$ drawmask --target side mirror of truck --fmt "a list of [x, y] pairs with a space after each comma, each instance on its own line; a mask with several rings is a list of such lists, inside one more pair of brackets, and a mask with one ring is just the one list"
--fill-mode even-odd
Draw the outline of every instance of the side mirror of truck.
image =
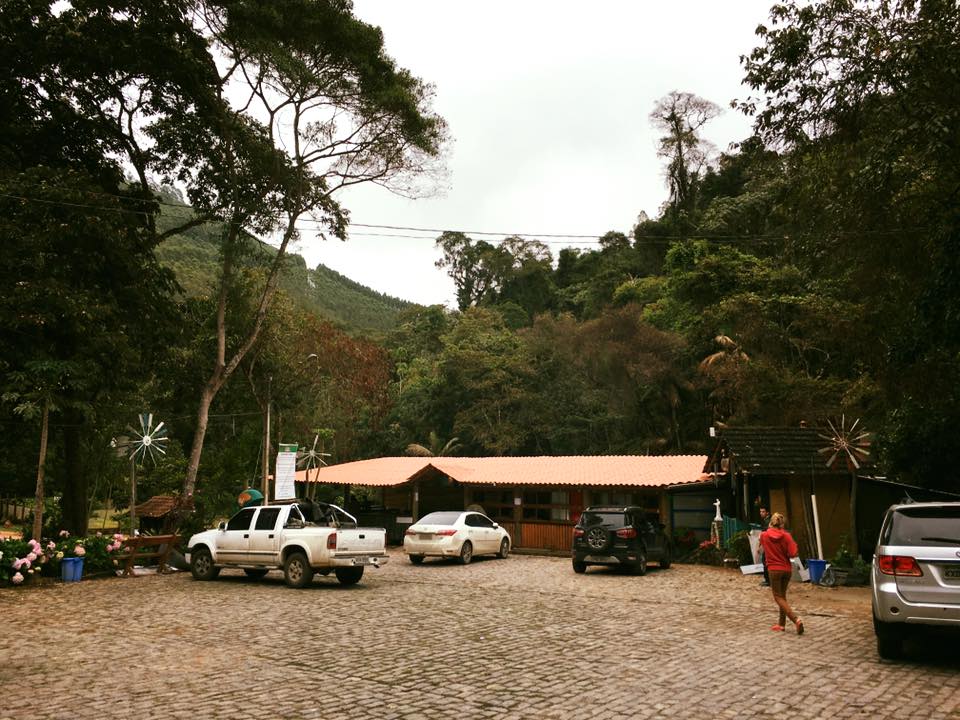
[[225, 531], [226, 529], [226, 522], [220, 522], [218, 526], [218, 529], [221, 531]]

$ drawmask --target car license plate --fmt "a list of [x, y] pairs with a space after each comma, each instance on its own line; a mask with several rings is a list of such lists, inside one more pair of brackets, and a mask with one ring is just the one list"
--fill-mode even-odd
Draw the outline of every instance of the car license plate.
[[960, 579], [960, 567], [947, 567], [944, 572], [944, 577], [951, 579]]
[[431, 534], [426, 534], [422, 533], [417, 536], [421, 540], [433, 540], [435, 535]]

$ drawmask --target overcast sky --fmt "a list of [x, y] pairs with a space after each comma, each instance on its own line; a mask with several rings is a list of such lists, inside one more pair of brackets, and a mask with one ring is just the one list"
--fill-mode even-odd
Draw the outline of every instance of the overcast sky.
[[[661, 160], [656, 155], [656, 135], [647, 118], [656, 100], [673, 90], [693, 92], [726, 108], [703, 132], [720, 150], [750, 134], [750, 120], [728, 106], [732, 99], [746, 97], [739, 57], [757, 45], [753, 30], [766, 19], [772, 0], [675, 0], [671, 2], [600, 0], [590, 3], [549, 0], [487, 0], [480, 2], [438, 0], [355, 0], [355, 15], [382, 28], [388, 53], [403, 67], [436, 87], [435, 109], [447, 120], [453, 142], [448, 153], [446, 190], [442, 195], [410, 201], [379, 187], [355, 188], [340, 196], [354, 223], [519, 234], [535, 240], [539, 234], [601, 235], [610, 230], [629, 232], [641, 210], [654, 217], [666, 196]], [[296, 249], [312, 268], [320, 262], [373, 289], [423, 304], [454, 304], [454, 287], [444, 271], [436, 268], [435, 233], [381, 230], [352, 226], [349, 242], [315, 240], [308, 232]], [[577, 241], [550, 242], [554, 254]], [[419, 238], [373, 236], [369, 233], [413, 235]]]

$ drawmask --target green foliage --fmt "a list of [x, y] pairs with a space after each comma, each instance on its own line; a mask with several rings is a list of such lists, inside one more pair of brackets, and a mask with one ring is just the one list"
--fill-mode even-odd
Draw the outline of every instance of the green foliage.
[[746, 531], [740, 531], [732, 536], [726, 543], [726, 553], [728, 557], [737, 559], [740, 565], [748, 565], [753, 564], [753, 556], [750, 545], [749, 538], [749, 533]]

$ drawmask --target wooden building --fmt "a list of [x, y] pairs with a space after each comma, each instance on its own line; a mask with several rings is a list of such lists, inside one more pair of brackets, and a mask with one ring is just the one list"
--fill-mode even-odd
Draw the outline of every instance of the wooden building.
[[[783, 513], [804, 557], [817, 557], [812, 498], [815, 496], [824, 557], [829, 558], [835, 554], [843, 539], [851, 537], [850, 503], [852, 483], [857, 481], [859, 489], [864, 485], [840, 462], [834, 470], [826, 466], [828, 456], [819, 452], [830, 443], [822, 437], [825, 431], [810, 427], [730, 427], [722, 430], [712, 455], [703, 470], [713, 477], [724, 513], [746, 522], [759, 522], [759, 506], [767, 507], [770, 511]], [[865, 520], [857, 522], [860, 549], [871, 548], [877, 537], [862, 532], [876, 525]], [[860, 473], [868, 475], [873, 465], [868, 461], [861, 463]], [[858, 506], [868, 507], [864, 499], [858, 499]]]
[[[431, 511], [464, 509], [475, 505], [510, 532], [515, 547], [564, 551], [571, 548], [572, 528], [585, 506], [601, 504], [642, 506], [668, 526], [672, 522], [667, 487], [702, 480], [707, 456], [566, 456], [558, 457], [492, 457], [476, 458], [454, 457], [386, 457], [331, 466], [311, 471], [309, 481], [342, 486], [350, 510], [362, 519], [365, 514], [382, 519], [384, 525], [395, 524], [390, 538], [396, 543], [405, 527]], [[364, 508], [350, 499], [352, 487], [372, 488], [376, 502]], [[306, 471], [297, 472], [298, 482], [306, 482]]]

